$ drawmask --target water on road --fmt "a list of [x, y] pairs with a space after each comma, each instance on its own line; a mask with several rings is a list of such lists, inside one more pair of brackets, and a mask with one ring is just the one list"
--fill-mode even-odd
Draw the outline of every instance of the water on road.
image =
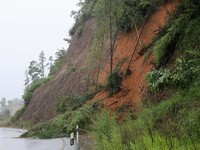
[[25, 132], [26, 132], [26, 130], [7, 128], [0, 128], [0, 150], [69, 150], [69, 139], [67, 138], [51, 139], [45, 140], [35, 139], [21, 138], [17, 138]]

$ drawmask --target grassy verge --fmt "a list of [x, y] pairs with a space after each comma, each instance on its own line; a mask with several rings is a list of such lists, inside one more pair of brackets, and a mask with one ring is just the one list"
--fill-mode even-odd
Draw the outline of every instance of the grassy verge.
[[68, 111], [63, 114], [57, 116], [57, 117], [50, 121], [43, 123], [41, 123], [35, 126], [26, 133], [21, 136], [24, 137], [32, 137], [45, 139], [46, 138], [55, 138], [65, 136], [67, 136], [72, 132], [76, 130], [76, 125], [78, 125], [83, 129], [87, 129], [91, 123], [91, 119], [94, 113], [92, 106], [90, 106], [86, 105], [74, 111]]

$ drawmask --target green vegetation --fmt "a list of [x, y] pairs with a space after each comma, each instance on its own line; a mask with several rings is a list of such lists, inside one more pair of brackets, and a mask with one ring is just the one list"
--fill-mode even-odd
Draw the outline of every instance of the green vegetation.
[[24, 94], [23, 97], [25, 103], [25, 107], [28, 106], [29, 103], [31, 98], [34, 91], [42, 85], [48, 82], [49, 80], [49, 78], [45, 78], [43, 79], [42, 79], [32, 82], [27, 89], [26, 89]]
[[61, 113], [65, 113], [67, 111], [74, 111], [81, 107], [86, 101], [92, 99], [96, 93], [92, 92], [92, 93], [87, 94], [84, 96], [67, 96], [58, 101], [58, 103], [57, 103], [55, 108], [56, 112]]
[[92, 116], [94, 115], [94, 111], [92, 107], [93, 106], [86, 105], [74, 111], [68, 111], [63, 114], [57, 116], [57, 117], [50, 121], [43, 123], [41, 123], [35, 126], [22, 136], [23, 137], [28, 137], [47, 138], [53, 138], [60, 137], [68, 135], [72, 132], [76, 130], [76, 125], [78, 124], [82, 129], [85, 128], [87, 129], [91, 123]]
[[[54, 108], [59, 115], [50, 121], [36, 125], [28, 132], [23, 135], [23, 137], [55, 138], [65, 136], [74, 131], [77, 124], [83, 129], [89, 130], [95, 141], [94, 149], [99, 150], [138, 150], [181, 149], [185, 150], [200, 149], [199, 138], [200, 140], [200, 72], [200, 19], [200, 5], [198, 0], [183, 0], [180, 7], [167, 24], [160, 32], [158, 36], [154, 39], [153, 47], [155, 67], [146, 77], [150, 90], [156, 95], [161, 91], [165, 91], [166, 86], [175, 93], [167, 96], [170, 97], [155, 103], [150, 97], [145, 101], [139, 112], [130, 112], [130, 116], [126, 117], [124, 122], [120, 123], [117, 120], [115, 114], [104, 110], [100, 111], [96, 110], [97, 103], [90, 105], [86, 105], [85, 102], [93, 97], [95, 93], [89, 94], [83, 97], [71, 96], [62, 97]], [[83, 32], [77, 30], [81, 29], [84, 22], [93, 17], [96, 19], [96, 24], [99, 28], [95, 32], [96, 36], [94, 41], [95, 43], [91, 48], [91, 57], [93, 57], [101, 62], [101, 58], [97, 54], [101, 54], [104, 40], [108, 37], [109, 31], [111, 39], [111, 50], [115, 50], [115, 41], [119, 30], [126, 32], [133, 30], [134, 25], [141, 25], [148, 16], [155, 11], [160, 4], [165, 2], [161, 0], [126, 0], [120, 1], [88, 0], [84, 2], [80, 1], [81, 10], [75, 13], [76, 22], [74, 26], [71, 30], [71, 35], [77, 33], [80, 37]], [[129, 59], [124, 59], [117, 64], [115, 71], [111, 71], [107, 81], [107, 86], [110, 96], [119, 91], [122, 82], [122, 78], [119, 71], [121, 66]], [[28, 103], [35, 89], [43, 83], [31, 85], [24, 96]], [[52, 71], [54, 75], [62, 62], [62, 59], [58, 59], [54, 66], [56, 71]], [[128, 109], [128, 105], [124, 104], [116, 110], [121, 113]], [[175, 51], [177, 51], [177, 56], [176, 61], [170, 61]], [[21, 109], [15, 116], [16, 120], [20, 117]], [[72, 66], [72, 73], [76, 70]], [[109, 23], [112, 24], [109, 28]], [[104, 13], [108, 14], [106, 17]]]
[[25, 111], [25, 107], [21, 107], [23, 108], [19, 109], [11, 119], [11, 122], [16, 122], [21, 116], [24, 112]]
[[76, 125], [78, 125], [83, 129], [88, 129], [94, 115], [95, 110], [93, 108], [93, 104], [89, 105], [84, 105], [85, 101], [90, 99], [96, 94], [94, 93], [89, 93], [83, 96], [68, 96], [64, 97], [60, 100], [58, 102], [55, 107], [55, 111], [59, 114], [55, 118], [49, 121], [44, 123], [40, 123], [32, 127], [28, 132], [21, 136], [24, 137], [28, 137], [47, 138], [55, 138], [57, 137], [68, 136], [71, 132], [75, 131]]
[[[69, 33], [72, 37], [78, 29], [79, 30], [87, 20], [93, 18], [96, 20], [98, 28], [104, 28], [104, 31], [109, 29], [105, 28], [109, 26], [109, 17], [108, 12], [109, 14], [109, 10], [111, 7], [112, 14], [111, 14], [113, 22], [111, 23], [115, 26], [114, 28], [119, 27], [121, 31], [126, 32], [128, 32], [134, 29], [135, 25], [140, 25], [144, 23], [145, 19], [157, 9], [160, 5], [164, 3], [164, 1], [162, 0], [156, 0], [152, 1], [148, 0], [112, 0], [108, 1], [102, 0], [87, 0], [83, 1], [79, 1], [78, 6], [80, 6], [80, 11], [72, 11], [72, 16], [73, 16], [75, 20], [75, 24], [74, 25], [69, 32]], [[109, 4], [111, 1], [111, 5]]]
[[55, 53], [56, 57], [55, 61], [54, 59], [54, 64], [51, 63], [50, 67], [50, 71], [48, 76], [50, 77], [56, 74], [60, 68], [64, 60], [64, 58], [66, 55], [66, 50], [62, 49], [59, 50]]
[[[25, 82], [25, 88], [24, 93], [22, 97], [24, 101], [25, 106], [23, 108], [16, 112], [16, 113], [11, 119], [11, 121], [12, 123], [17, 122], [17, 121], [21, 116], [24, 112], [30, 101], [35, 90], [50, 81], [51, 77], [58, 71], [60, 67], [63, 62], [64, 58], [66, 54], [66, 50], [62, 49], [60, 49], [55, 53], [56, 57], [55, 61], [51, 55], [49, 58], [49, 63], [44, 63], [46, 62], [45, 53], [42, 51], [39, 56], [39, 63], [36, 61], [31, 61], [29, 66], [25, 73], [26, 77]], [[49, 73], [48, 77], [45, 76], [46, 72], [45, 72], [47, 68], [45, 67], [49, 66]], [[24, 126], [23, 124], [22, 122], [22, 126]], [[54, 61], [54, 63], [52, 62]], [[25, 124], [27, 124], [26, 122]]]
[[[191, 4], [188, 3], [182, 3], [182, 4], [179, 8], [176, 13], [167, 24], [160, 32], [158, 36], [156, 37], [154, 41], [155, 41], [153, 48], [154, 58], [155, 65], [158, 67], [162, 66], [168, 62], [173, 54], [173, 53], [177, 47], [180, 51], [195, 50], [199, 50], [199, 42], [200, 40], [198, 34], [199, 36], [200, 31], [199, 27], [199, 22], [200, 20], [198, 15], [199, 13], [199, 5], [195, 6], [192, 3], [195, 1], [191, 1]], [[192, 40], [193, 42], [190, 41]]]
[[[200, 48], [199, 44], [200, 42], [199, 37], [200, 33], [199, 10], [199, 1], [194, 0], [190, 1], [184, 0], [176, 14], [162, 30], [156, 39], [153, 48], [155, 58], [156, 69], [152, 70], [147, 76], [147, 81], [152, 92], [157, 93], [167, 87], [172, 89], [176, 93], [169, 98], [155, 104], [149, 97], [148, 101], [148, 105], [144, 105], [139, 113], [133, 115], [126, 119], [124, 123], [120, 124], [116, 121], [115, 116], [112, 117], [110, 113], [105, 113], [98, 115], [92, 129], [92, 134], [96, 142], [95, 149], [100, 150], [107, 150], [105, 149], [113, 150], [117, 149], [126, 150], [137, 150], [145, 149], [149, 150], [160, 149], [199, 149], [200, 147], [199, 141], [200, 135], [200, 119], [199, 121], [200, 114], [199, 103], [200, 95], [200, 80], [199, 76], [200, 72]], [[172, 56], [175, 50], [179, 50], [178, 57], [175, 64], [169, 64]]]
[[117, 93], [120, 89], [121, 84], [122, 82], [122, 78], [119, 73], [118, 71], [115, 71], [109, 75], [107, 79], [107, 89], [109, 93], [110, 97], [111, 96], [115, 93]]
[[120, 128], [115, 118], [110, 116], [110, 114], [106, 111], [104, 111], [104, 112], [97, 116], [96, 120], [93, 125], [92, 128], [92, 134], [95, 139], [96, 142], [95, 149], [100, 150], [123, 150], [125, 147], [126, 146], [122, 144], [122, 138], [120, 134], [119, 135], [120, 129]]
[[[176, 47], [179, 51], [179, 57], [176, 61], [176, 64], [172, 66], [172, 65], [168, 68], [156, 70], [155, 69], [147, 75], [147, 81], [149, 85], [151, 91], [154, 92], [162, 91], [165, 87], [169, 86], [182, 89], [186, 88], [199, 77], [200, 71], [200, 63], [199, 65], [200, 57], [200, 52], [199, 54], [200, 46], [200, 40], [199, 36], [200, 32], [200, 17], [191, 17], [195, 14], [192, 13], [188, 14], [181, 15], [181, 17], [172, 21], [172, 26], [168, 29], [166, 34], [161, 37], [153, 48], [154, 48], [155, 64], [160, 65], [167, 62], [165, 60], [171, 58], [172, 54], [166, 54], [170, 51], [169, 46], [170, 45], [172, 51], [174, 51]], [[165, 39], [170, 41], [163, 40]]]
[[149, 87], [152, 92], [155, 92], [162, 91], [165, 87], [170, 86], [175, 88], [184, 89], [186, 88], [198, 78], [200, 73], [200, 63], [199, 65], [200, 57], [199, 58], [200, 54], [198, 51], [189, 51], [191, 50], [184, 52], [184, 54], [181, 59], [177, 59], [177, 62], [175, 66], [169, 69], [166, 69], [154, 70], [147, 74], [147, 80]]
[[75, 35], [76, 31], [79, 30], [78, 33], [79, 37], [81, 35], [79, 34], [83, 32], [81, 32], [80, 32], [83, 25], [86, 21], [92, 17], [93, 9], [94, 6], [96, 2], [96, 0], [87, 0], [83, 1], [85, 2], [81, 1], [77, 4], [80, 8], [80, 10], [78, 11], [72, 11], [71, 14], [75, 20], [75, 22], [74, 26], [70, 29], [69, 34], [71, 36]]
[[179, 92], [171, 98], [161, 102], [157, 104], [152, 103], [148, 105], [143, 107], [141, 111], [137, 114], [134, 114], [138, 117], [132, 119], [130, 115], [123, 124], [117, 124], [115, 117], [111, 117], [111, 114], [105, 113], [98, 115], [96, 120], [93, 125], [92, 134], [96, 142], [95, 146], [97, 150], [107, 150], [105, 149], [113, 150], [117, 149], [124, 150], [145, 149], [149, 150], [158, 149], [199, 149], [200, 147], [199, 141], [200, 135], [200, 122], [199, 118], [200, 114], [200, 101], [199, 103], [200, 95], [200, 79], [198, 79], [195, 84], [192, 85], [189, 90]]

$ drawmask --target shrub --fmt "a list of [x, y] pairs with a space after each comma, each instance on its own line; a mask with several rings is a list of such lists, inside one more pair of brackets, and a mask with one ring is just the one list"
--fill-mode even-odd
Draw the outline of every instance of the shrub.
[[179, 59], [177, 60], [177, 64], [175, 69], [173, 73], [172, 79], [172, 83], [173, 85], [182, 89], [186, 88], [199, 76], [200, 72], [200, 65], [198, 63], [200, 60], [200, 58], [196, 58], [194, 59], [187, 60], [185, 59]]
[[120, 88], [122, 81], [122, 77], [120, 76], [118, 71], [115, 71], [109, 75], [107, 79], [107, 89], [109, 93], [110, 97], [111, 96], [115, 93], [117, 93], [120, 89]]
[[124, 145], [123, 145], [122, 141], [122, 137], [121, 137], [119, 125], [117, 123], [114, 117], [111, 117], [107, 111], [106, 111], [101, 114], [97, 116], [96, 120], [93, 125], [92, 128], [92, 134], [95, 139], [96, 143], [95, 148], [98, 150], [123, 150]]
[[151, 91], [154, 92], [162, 91], [164, 88], [165, 87], [170, 84], [172, 79], [171, 76], [172, 76], [171, 72], [167, 69], [163, 69], [157, 70], [153, 69], [152, 71], [148, 73], [146, 77], [148, 85]]
[[190, 84], [191, 84], [199, 77], [200, 71], [200, 63], [199, 65], [200, 58], [200, 54], [198, 51], [190, 50], [185, 52], [182, 58], [178, 59], [176, 64], [171, 70], [167, 69], [163, 69], [157, 70], [153, 69], [152, 71], [148, 73], [146, 77], [148, 85], [151, 91], [154, 92], [162, 91], [164, 88], [165, 87], [170, 85], [174, 87], [175, 88], [184, 89], [188, 88]]

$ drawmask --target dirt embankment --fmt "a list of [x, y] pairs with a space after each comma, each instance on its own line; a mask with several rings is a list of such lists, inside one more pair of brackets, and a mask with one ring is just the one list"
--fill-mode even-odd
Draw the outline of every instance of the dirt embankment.
[[51, 81], [37, 89], [35, 91], [25, 112], [21, 118], [21, 120], [31, 121], [34, 124], [38, 122], [46, 121], [52, 119], [55, 115], [55, 105], [59, 100], [65, 96], [70, 95], [83, 95], [87, 91], [89, 84], [87, 83], [93, 84], [95, 75], [90, 75], [96, 71], [89, 69], [83, 69], [86, 67], [87, 61], [85, 58], [87, 57], [88, 50], [91, 46], [93, 38], [94, 22], [93, 20], [90, 20], [85, 23], [83, 27], [83, 31], [81, 35], [75, 34], [71, 41], [69, 49], [68, 48], [66, 59], [65, 57], [64, 62], [56, 74], [51, 80]]
[[[143, 27], [139, 28], [138, 33], [142, 33], [140, 38], [142, 45], [138, 44], [133, 57], [130, 67], [131, 75], [125, 78], [122, 83], [121, 91], [113, 96], [108, 98], [108, 92], [104, 91], [98, 94], [94, 97], [92, 101], [99, 101], [101, 104], [114, 111], [116, 111], [120, 108], [127, 108], [127, 107], [131, 108], [135, 111], [138, 110], [142, 100], [147, 92], [147, 85], [145, 81], [145, 77], [147, 73], [153, 68], [153, 53], [148, 58], [143, 52], [148, 45], [152, 43], [152, 41], [161, 28], [165, 25], [165, 23], [169, 17], [169, 14], [174, 11], [178, 3], [177, 1], [173, 1], [162, 6], [152, 15], [148, 19], [146, 23]], [[117, 47], [116, 51], [114, 53], [114, 64], [116, 67], [119, 62], [123, 60], [127, 60], [121, 67], [121, 71], [122, 75], [125, 74], [126, 69], [127, 69], [130, 58], [134, 50], [135, 46], [137, 42], [137, 32], [135, 31], [128, 34], [123, 34], [119, 36], [116, 43]], [[109, 64], [107, 64], [104, 70], [102, 70], [100, 74], [99, 83], [103, 84], [107, 81], [105, 80], [109, 73]]]
[[[55, 115], [54, 108], [56, 103], [63, 97], [67, 95], [83, 95], [88, 89], [88, 83], [93, 84], [96, 78], [97, 71], [97, 67], [90, 68], [84, 69], [89, 66], [87, 66], [87, 61], [88, 51], [92, 45], [94, 25], [94, 20], [89, 20], [91, 21], [87, 21], [83, 27], [83, 32], [79, 36], [78, 33], [73, 37], [65, 59], [60, 69], [51, 81], [37, 89], [33, 94], [32, 98], [25, 112], [21, 118], [21, 120], [27, 120], [36, 123], [52, 119]], [[101, 100], [100, 104], [101, 103], [113, 110], [115, 110], [121, 106], [126, 105], [136, 110], [137, 110], [144, 96], [147, 91], [147, 86], [145, 82], [145, 77], [146, 73], [152, 69], [153, 65], [152, 63], [153, 59], [152, 55], [146, 59], [144, 55], [138, 55], [142, 48], [138, 45], [135, 52], [130, 68], [132, 74], [124, 79], [122, 85], [122, 90], [118, 93], [112, 97], [106, 98], [109, 94], [105, 92], [98, 93], [92, 101]], [[170, 12], [174, 10], [177, 3], [177, 0], [160, 7], [149, 19], [148, 19], [141, 36], [141, 40], [143, 47], [148, 46], [152, 41], [161, 27], [163, 27]], [[132, 32], [132, 33], [120, 35], [117, 40], [117, 48], [114, 53], [114, 64], [115, 66], [124, 59], [125, 60], [129, 60], [135, 46], [137, 40], [137, 36], [136, 32]], [[104, 85], [109, 71], [109, 53], [108, 44], [109, 43], [105, 42], [103, 51], [102, 55], [101, 70], [99, 78], [99, 83]], [[121, 66], [121, 71], [123, 75], [127, 67], [128, 61]], [[139, 29], [139, 32], [143, 29]]]

